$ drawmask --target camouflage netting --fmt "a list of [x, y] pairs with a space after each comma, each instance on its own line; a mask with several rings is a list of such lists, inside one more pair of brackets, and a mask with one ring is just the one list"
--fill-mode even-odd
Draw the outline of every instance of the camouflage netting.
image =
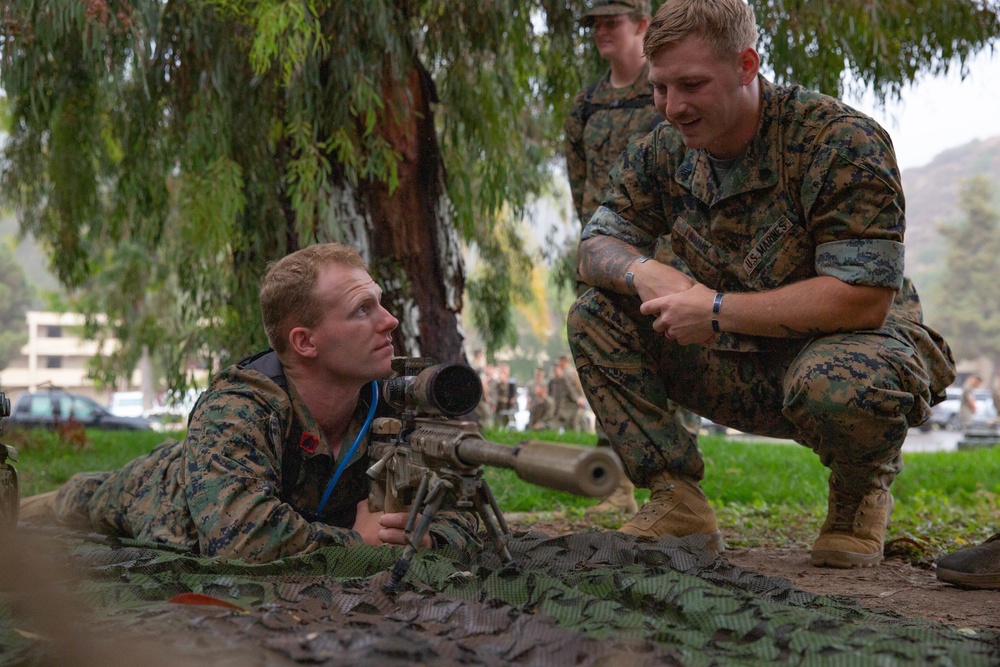
[[[848, 598], [817, 596], [795, 589], [789, 581], [742, 570], [713, 555], [698, 536], [649, 542], [609, 531], [552, 538], [535, 533], [517, 534], [509, 545], [522, 573], [506, 575], [492, 549], [469, 555], [450, 550], [423, 552], [416, 558], [399, 593], [390, 597], [380, 589], [401, 549], [375, 548], [334, 548], [265, 565], [212, 562], [130, 541], [57, 538], [70, 562], [82, 567], [87, 577], [73, 585], [76, 598], [100, 615], [71, 624], [90, 637], [122, 633], [159, 642], [151, 657], [177, 651], [165, 664], [224, 664], [223, 653], [235, 664], [468, 665], [761, 665], [995, 665], [1000, 663], [1000, 635], [986, 631], [967, 636], [944, 624], [866, 609]], [[19, 594], [0, 587], [0, 664], [58, 664], [51, 639], [29, 626]], [[236, 605], [241, 609], [168, 603], [176, 595], [194, 592]]]

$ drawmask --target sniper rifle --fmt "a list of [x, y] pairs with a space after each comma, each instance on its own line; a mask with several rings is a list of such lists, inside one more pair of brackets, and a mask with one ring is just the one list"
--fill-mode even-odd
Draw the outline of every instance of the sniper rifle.
[[592, 497], [606, 497], [617, 487], [622, 473], [621, 462], [612, 450], [529, 440], [510, 446], [483, 439], [476, 422], [456, 419], [473, 411], [483, 396], [481, 380], [474, 370], [462, 364], [435, 364], [430, 358], [398, 357], [393, 360], [394, 377], [382, 383], [383, 398], [398, 414], [373, 420], [369, 450], [373, 463], [367, 473], [374, 480], [368, 501], [373, 511], [399, 512], [411, 508], [405, 529], [407, 544], [384, 589], [394, 592], [407, 572], [418, 546], [439, 509], [474, 512], [482, 521], [488, 536], [507, 570], [518, 568], [506, 544], [511, 532], [484, 477], [483, 465], [512, 469], [521, 480], [556, 490]]

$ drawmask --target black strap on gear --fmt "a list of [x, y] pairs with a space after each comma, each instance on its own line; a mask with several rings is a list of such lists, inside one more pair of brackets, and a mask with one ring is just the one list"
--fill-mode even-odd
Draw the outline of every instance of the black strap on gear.
[[654, 105], [653, 94], [645, 95], [625, 100], [615, 100], [609, 103], [592, 103], [593, 94], [603, 79], [600, 79], [589, 86], [586, 91], [581, 106], [577, 108], [576, 116], [581, 120], [581, 124], [585, 126], [591, 116], [598, 111], [605, 110], [642, 108]]

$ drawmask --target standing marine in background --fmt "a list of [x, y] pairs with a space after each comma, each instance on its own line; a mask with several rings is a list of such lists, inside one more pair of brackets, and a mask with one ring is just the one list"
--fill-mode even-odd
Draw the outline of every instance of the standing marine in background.
[[554, 403], [549, 394], [548, 381], [545, 376], [544, 368], [538, 366], [534, 372], [534, 378], [529, 388], [528, 401], [529, 409], [528, 430], [539, 430], [551, 427], [552, 419], [554, 415]]
[[977, 375], [970, 375], [963, 384], [960, 402], [959, 418], [959, 422], [963, 431], [971, 427], [973, 422], [976, 418], [977, 406], [975, 393], [979, 388], [981, 384], [981, 378]]
[[567, 355], [561, 355], [553, 367], [553, 375], [549, 382], [549, 394], [553, 401], [554, 417], [554, 428], [570, 431], [583, 432], [589, 430], [589, 424], [584, 415], [587, 404], [585, 395], [576, 370], [570, 363]]
[[[595, 0], [582, 19], [583, 26], [591, 30], [598, 52], [610, 64], [607, 73], [577, 94], [564, 127], [568, 176], [575, 210], [583, 228], [599, 207], [610, 184], [609, 173], [618, 157], [628, 144], [646, 135], [664, 119], [655, 107], [648, 77], [649, 66], [643, 53], [643, 38], [651, 18], [650, 0]], [[613, 494], [594, 507], [589, 508], [588, 513], [619, 511], [632, 514], [637, 511], [633, 484], [623, 476], [621, 485]], [[611, 446], [598, 421], [596, 428], [599, 446]], [[590, 287], [582, 282], [577, 273], [577, 296]], [[696, 417], [690, 423], [701, 424]]]
[[664, 119], [655, 108], [648, 78], [648, 65], [643, 54], [642, 40], [650, 20], [650, 0], [594, 0], [592, 7], [582, 18], [582, 24], [591, 30], [599, 53], [609, 64], [609, 72], [577, 94], [564, 127], [567, 170], [574, 206], [582, 226], [586, 224], [600, 205], [610, 183], [609, 171], [626, 145], [647, 134]]

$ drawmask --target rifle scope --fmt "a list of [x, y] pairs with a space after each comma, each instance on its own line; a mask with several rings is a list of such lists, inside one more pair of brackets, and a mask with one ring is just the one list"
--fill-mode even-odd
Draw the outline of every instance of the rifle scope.
[[[440, 416], [455, 418], [472, 412], [482, 398], [482, 383], [477, 373], [470, 367], [460, 364], [436, 364], [427, 366], [417, 371], [415, 375], [398, 375], [386, 381], [383, 387], [383, 394], [389, 404], [400, 410], [413, 411], [422, 416]], [[398, 363], [394, 358], [394, 368], [400, 366], [411, 372], [421, 365], [411, 358], [396, 358], [404, 360]]]

